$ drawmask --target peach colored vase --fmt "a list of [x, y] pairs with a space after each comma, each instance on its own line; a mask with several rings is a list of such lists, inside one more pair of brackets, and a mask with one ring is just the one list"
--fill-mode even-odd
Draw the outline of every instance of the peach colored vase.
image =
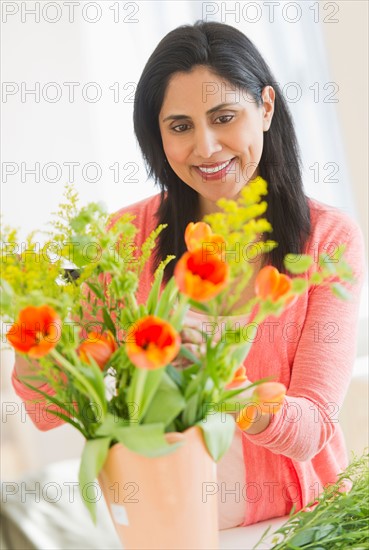
[[110, 513], [123, 546], [127, 550], [141, 549], [148, 550], [202, 550], [219, 549], [217, 499], [207, 498], [206, 483], [216, 484], [216, 465], [206, 449], [200, 428], [192, 427], [182, 433], [169, 433], [164, 436], [170, 444], [182, 440], [183, 445], [168, 455], [154, 458], [145, 457], [129, 450], [121, 444], [114, 445], [110, 450], [107, 459], [99, 476], [99, 482], [108, 505]]

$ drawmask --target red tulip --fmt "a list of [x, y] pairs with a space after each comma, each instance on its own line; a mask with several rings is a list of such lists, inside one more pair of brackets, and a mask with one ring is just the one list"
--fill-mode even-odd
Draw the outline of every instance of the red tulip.
[[185, 252], [175, 266], [174, 275], [177, 285], [182, 293], [199, 302], [204, 302], [216, 296], [224, 289], [228, 282], [229, 276], [229, 266], [216, 255], [211, 255], [204, 261], [202, 249], [198, 249], [193, 252]]
[[193, 252], [198, 249], [203, 249], [203, 245], [210, 243], [216, 245], [216, 253], [221, 255], [222, 249], [222, 245], [224, 245], [225, 241], [223, 237], [217, 234], [213, 234], [211, 227], [207, 223], [203, 222], [199, 222], [195, 223], [191, 222], [187, 226], [185, 232], [185, 240], [187, 248], [189, 252]]
[[166, 321], [154, 316], [150, 315], [139, 320], [128, 333], [127, 338], [126, 349], [128, 357], [136, 367], [144, 369], [152, 370], [164, 367], [172, 361], [178, 353], [180, 348], [180, 337], [173, 327]]
[[[258, 297], [264, 299], [269, 299], [274, 302], [291, 291], [292, 285], [291, 278], [284, 274], [282, 274], [274, 267], [269, 265], [262, 268], [257, 275], [255, 282], [255, 292]], [[286, 300], [287, 305], [296, 300], [297, 296], [292, 296]]]
[[61, 321], [58, 315], [54, 309], [47, 305], [37, 307], [33, 306], [28, 306], [20, 311], [18, 319], [12, 326], [7, 333], [7, 339], [16, 351], [27, 354], [30, 357], [39, 358], [44, 356], [52, 350], [56, 345], [61, 335]]
[[83, 341], [79, 347], [78, 352], [81, 359], [88, 364], [90, 363], [90, 357], [97, 363], [102, 371], [112, 355], [116, 351], [118, 347], [113, 335], [110, 331], [104, 334], [100, 334], [97, 332], [93, 331], [88, 333], [87, 339]]
[[236, 388], [240, 386], [248, 380], [248, 379], [246, 375], [246, 369], [242, 364], [236, 371], [234, 375], [233, 379], [230, 383], [225, 386], [227, 390]]

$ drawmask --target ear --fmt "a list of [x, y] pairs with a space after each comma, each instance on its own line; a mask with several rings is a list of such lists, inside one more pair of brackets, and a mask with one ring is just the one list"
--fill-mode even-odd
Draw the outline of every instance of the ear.
[[262, 91], [263, 109], [263, 131], [265, 132], [269, 130], [274, 112], [275, 92], [272, 86], [269, 85], [264, 87]]

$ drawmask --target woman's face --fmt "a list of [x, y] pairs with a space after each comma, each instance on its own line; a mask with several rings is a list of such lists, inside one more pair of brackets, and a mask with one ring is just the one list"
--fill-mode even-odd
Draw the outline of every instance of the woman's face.
[[189, 186], [200, 194], [201, 215], [218, 210], [215, 204], [220, 197], [236, 198], [243, 187], [258, 174], [257, 169], [262, 154], [263, 144], [263, 132], [269, 129], [274, 109], [274, 89], [270, 86], [265, 87], [262, 93], [264, 104], [259, 107], [250, 95], [236, 88], [227, 81], [209, 71], [207, 67], [197, 66], [189, 73], [175, 73], [169, 81], [159, 116], [159, 124], [165, 155], [174, 172]]

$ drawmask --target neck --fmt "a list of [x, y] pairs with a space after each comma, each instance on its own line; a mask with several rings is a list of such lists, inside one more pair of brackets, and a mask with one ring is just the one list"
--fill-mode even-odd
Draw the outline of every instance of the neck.
[[211, 201], [199, 195], [199, 211], [200, 219], [203, 219], [204, 216], [210, 214], [221, 211], [221, 209], [217, 206], [216, 202]]

